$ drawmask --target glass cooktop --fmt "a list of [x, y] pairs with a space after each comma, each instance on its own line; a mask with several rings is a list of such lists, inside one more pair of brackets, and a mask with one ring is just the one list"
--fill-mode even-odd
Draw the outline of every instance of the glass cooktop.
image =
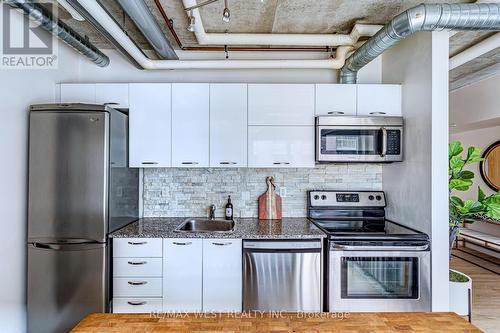
[[403, 226], [391, 221], [383, 219], [367, 220], [345, 220], [323, 219], [310, 219], [315, 225], [332, 238], [354, 238], [358, 239], [377, 238], [375, 239], [383, 238], [428, 239], [428, 235]]

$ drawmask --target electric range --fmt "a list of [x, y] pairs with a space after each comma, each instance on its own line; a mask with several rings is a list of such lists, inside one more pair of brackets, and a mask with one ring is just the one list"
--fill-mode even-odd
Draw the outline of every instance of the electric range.
[[430, 243], [428, 235], [385, 218], [386, 196], [383, 191], [308, 191], [308, 219], [328, 235], [325, 247], [325, 309], [332, 312], [343, 311], [430, 311]]

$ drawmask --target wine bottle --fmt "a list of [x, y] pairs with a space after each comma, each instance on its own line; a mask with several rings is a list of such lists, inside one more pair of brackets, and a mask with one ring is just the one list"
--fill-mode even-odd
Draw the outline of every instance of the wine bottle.
[[233, 204], [231, 202], [231, 198], [232, 197], [228, 196], [228, 201], [225, 207], [225, 219], [228, 220], [233, 220]]

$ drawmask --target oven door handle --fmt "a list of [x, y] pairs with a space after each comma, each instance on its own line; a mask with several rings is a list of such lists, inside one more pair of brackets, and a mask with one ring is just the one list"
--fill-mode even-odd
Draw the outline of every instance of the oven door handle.
[[380, 129], [382, 133], [382, 144], [380, 156], [383, 157], [385, 157], [387, 154], [387, 129], [384, 127], [383, 127]]
[[332, 248], [336, 250], [357, 251], [424, 251], [429, 248], [429, 244], [422, 245], [416, 246], [358, 246], [348, 245], [332, 244]]

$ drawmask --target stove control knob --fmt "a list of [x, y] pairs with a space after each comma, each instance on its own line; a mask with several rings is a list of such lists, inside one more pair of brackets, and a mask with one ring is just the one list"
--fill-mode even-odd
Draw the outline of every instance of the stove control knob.
[[313, 199], [314, 197], [314, 200], [318, 200], [319, 199], [319, 195], [314, 195]]
[[373, 195], [369, 195], [368, 199], [369, 197], [369, 200], [374, 200], [374, 196]]
[[321, 198], [322, 200], [326, 200], [327, 196], [326, 198], [326, 195], [322, 195]]
[[376, 198], [379, 202], [382, 198], [380, 195], [377, 195]]

